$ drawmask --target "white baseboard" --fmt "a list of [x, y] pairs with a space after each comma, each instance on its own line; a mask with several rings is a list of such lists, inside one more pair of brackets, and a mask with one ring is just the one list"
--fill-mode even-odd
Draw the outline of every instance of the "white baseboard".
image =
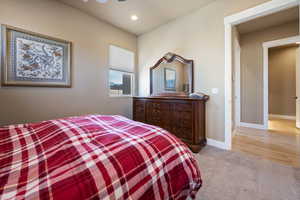
[[281, 115], [275, 114], [269, 114], [269, 118], [285, 119], [290, 120], [296, 120], [296, 116]]
[[249, 123], [241, 122], [240, 121], [239, 126], [249, 128], [260, 129], [265, 130], [268, 128], [263, 125], [264, 124], [259, 124]]
[[228, 149], [225, 143], [226, 142], [221, 142], [216, 140], [207, 138], [207, 145], [208, 145], [221, 149], [227, 150]]

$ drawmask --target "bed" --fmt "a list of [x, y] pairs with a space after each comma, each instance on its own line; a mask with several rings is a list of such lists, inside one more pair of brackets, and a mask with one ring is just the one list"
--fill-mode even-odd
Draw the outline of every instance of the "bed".
[[168, 132], [158, 127], [136, 122], [121, 116], [87, 115], [88, 116], [73, 117], [28, 124], [6, 126], [0, 128], [0, 199], [67, 199], [140, 199], [144, 200], [163, 199], [193, 199], [201, 186], [202, 182], [198, 165], [191, 152], [185, 144]]

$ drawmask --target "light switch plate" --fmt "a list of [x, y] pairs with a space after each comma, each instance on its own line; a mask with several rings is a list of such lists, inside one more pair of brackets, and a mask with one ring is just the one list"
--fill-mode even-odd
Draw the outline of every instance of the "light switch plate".
[[219, 93], [219, 89], [217, 88], [212, 88], [211, 92], [213, 93], [211, 94], [218, 94]]

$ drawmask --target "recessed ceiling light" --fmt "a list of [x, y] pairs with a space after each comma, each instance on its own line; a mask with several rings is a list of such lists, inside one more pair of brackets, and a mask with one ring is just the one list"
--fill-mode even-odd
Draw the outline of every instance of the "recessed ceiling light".
[[[108, 2], [108, 0], [96, 0], [96, 2], [100, 3], [104, 3], [103, 4]], [[118, 2], [124, 2], [127, 0], [118, 0]], [[81, 0], [86, 3], [90, 0]]]
[[102, 3], [107, 3], [108, 0], [96, 0], [97, 2]]
[[138, 20], [138, 16], [134, 15], [132, 15], [131, 18], [131, 20], [135, 21]]

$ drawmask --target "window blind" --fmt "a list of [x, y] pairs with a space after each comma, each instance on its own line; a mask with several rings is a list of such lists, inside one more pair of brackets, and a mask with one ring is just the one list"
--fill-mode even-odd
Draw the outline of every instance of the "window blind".
[[135, 58], [134, 53], [128, 50], [112, 45], [110, 45], [109, 48], [109, 62], [110, 68], [123, 71], [130, 72], [134, 72], [134, 68]]

